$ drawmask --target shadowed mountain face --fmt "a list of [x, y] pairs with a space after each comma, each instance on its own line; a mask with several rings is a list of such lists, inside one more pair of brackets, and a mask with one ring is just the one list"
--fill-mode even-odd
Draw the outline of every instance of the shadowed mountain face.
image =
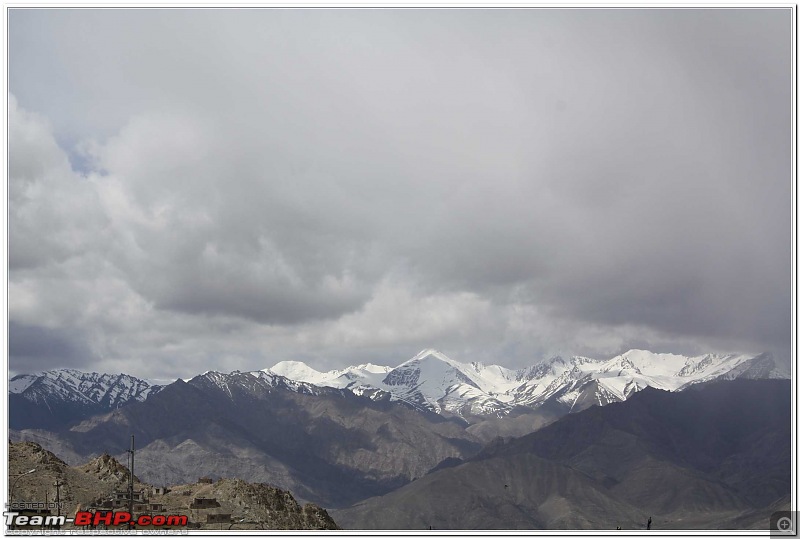
[[[478, 455], [477, 459], [522, 453], [529, 453], [568, 464], [609, 484], [624, 483], [632, 464], [648, 459], [697, 472], [724, 484], [754, 507], [768, 504], [789, 490], [791, 398], [790, 382], [786, 380], [736, 380], [727, 382], [714, 382], [679, 393], [670, 393], [647, 388], [630, 401], [606, 407], [593, 407], [579, 414], [572, 414], [537, 432], [487, 449]], [[670, 507], [654, 507], [663, 511]]]
[[207, 373], [188, 382], [177, 381], [146, 400], [85, 421], [60, 434], [59, 439], [79, 455], [89, 456], [104, 451], [123, 456], [132, 433], [136, 440], [136, 475], [155, 484], [193, 481], [204, 474], [214, 477], [244, 477], [251, 481], [268, 482], [291, 490], [302, 499], [335, 507], [387, 492], [421, 476], [446, 457], [469, 457], [479, 449], [477, 441], [458, 424], [431, 413], [423, 414], [395, 403], [378, 402], [338, 389], [309, 387], [283, 387], [286, 379], [265, 376], [259, 379], [248, 373]]
[[383, 497], [369, 500], [335, 513], [345, 529], [484, 529], [540, 529], [613, 528], [617, 524], [608, 517], [623, 516], [626, 523], [633, 523], [639, 513], [635, 508], [612, 498], [603, 486], [569, 467], [528, 454], [520, 454], [501, 459], [475, 461], [435, 472]]
[[700, 529], [744, 526], [767, 529], [770, 513], [790, 494], [790, 424], [791, 400], [789, 380], [733, 380], [702, 385], [677, 394], [646, 388], [626, 401], [571, 414], [534, 433], [505, 442], [498, 440], [466, 463], [439, 470], [388, 495], [364, 501], [335, 515], [337, 522], [347, 529], [397, 528], [504, 529], [614, 529], [618, 524], [626, 529], [641, 529], [650, 515], [658, 529]]

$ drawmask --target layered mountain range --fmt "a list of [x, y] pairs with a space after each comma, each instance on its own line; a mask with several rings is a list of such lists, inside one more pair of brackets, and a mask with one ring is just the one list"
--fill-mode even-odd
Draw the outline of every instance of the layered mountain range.
[[[709, 354], [693, 357], [633, 350], [607, 360], [576, 356], [566, 359], [557, 356], [533, 366], [514, 370], [497, 365], [458, 362], [435, 350], [428, 349], [395, 367], [375, 365], [370, 363], [323, 372], [297, 361], [282, 361], [270, 368], [247, 373], [258, 383], [304, 393], [312, 393], [323, 387], [341, 389], [378, 401], [387, 399], [415, 408], [449, 416], [457, 416], [472, 422], [488, 416], [502, 417], [518, 413], [520, 408], [535, 409], [542, 407], [562, 413], [625, 400], [632, 394], [646, 387], [678, 391], [695, 384], [717, 379], [771, 379], [790, 378], [787, 369], [780, 366], [769, 352], [758, 355], [723, 355]], [[48, 428], [69, 421], [70, 416], [81, 419], [102, 411], [109, 411], [131, 402], [140, 402], [161, 390], [162, 386], [124, 374], [118, 375], [87, 373], [69, 369], [63, 369], [34, 374], [17, 375], [9, 381], [9, 391], [17, 407], [27, 410], [12, 417], [12, 428]], [[230, 376], [241, 374], [238, 370], [229, 374], [208, 371], [202, 375], [223, 387]]]
[[291, 491], [299, 499], [329, 506], [339, 506], [389, 491], [422, 475], [444, 459], [467, 457], [480, 449], [480, 442], [464, 430], [463, 425], [431, 412], [421, 412], [399, 403], [374, 400], [343, 390], [293, 381], [268, 372], [205, 373], [187, 381], [179, 380], [157, 391], [143, 401], [132, 400], [126, 405], [49, 428], [31, 425], [18, 404], [26, 401], [37, 410], [36, 420], [54, 403], [29, 403], [23, 394], [12, 394], [10, 413], [18, 427], [9, 432], [12, 440], [35, 441], [72, 465], [106, 452], [123, 460], [132, 433], [136, 441], [136, 475], [153, 484], [175, 484], [195, 481], [199, 476], [239, 478], [269, 483]]
[[[291, 491], [298, 499], [341, 510], [371, 497], [394, 505], [397, 498], [382, 498], [428, 482], [441, 471], [448, 477], [457, 469], [479, 470], [496, 457], [552, 471], [579, 490], [561, 493], [572, 504], [581, 503], [581, 488], [600, 493], [625, 516], [632, 502], [616, 493], [608, 494], [610, 471], [592, 472], [595, 483], [587, 484], [577, 461], [563, 462], [549, 454], [489, 453], [499, 443], [497, 437], [524, 436], [598, 409], [617, 416], [622, 405], [649, 391], [679, 395], [690, 389], [733, 380], [744, 384], [729, 389], [746, 403], [760, 390], [737, 389], [754, 387], [773, 392], [773, 385], [747, 386], [755, 378], [788, 378], [770, 354], [689, 357], [633, 350], [605, 361], [583, 357], [555, 358], [528, 368], [514, 370], [495, 365], [458, 362], [435, 350], [427, 350], [395, 367], [366, 364], [322, 373], [300, 362], [281, 362], [266, 370], [224, 373], [212, 371], [162, 386], [127, 376], [61, 370], [15, 377], [9, 383], [10, 439], [36, 442], [73, 465], [105, 453], [124, 459], [132, 433], [136, 440], [136, 475], [155, 485], [190, 483], [200, 476], [238, 478], [268, 483]], [[513, 527], [592, 526], [598, 523], [587, 516], [585, 520], [522, 519]], [[354, 526], [373, 526], [370, 505], [344, 513], [342, 519]], [[768, 492], [758, 502], [726, 505], [732, 514], [756, 508], [784, 490], [758, 484]], [[735, 462], [752, 462], [752, 453], [728, 461], [735, 476]], [[450, 526], [457, 523], [432, 514], [430, 522]], [[485, 527], [502, 527], [502, 522], [486, 521]], [[425, 523], [409, 520], [403, 526], [414, 527]], [[607, 438], [590, 443], [609, 446]], [[665, 473], [685, 473], [670, 467]], [[471, 482], [478, 476], [454, 480]], [[557, 508], [566, 503], [553, 498]]]

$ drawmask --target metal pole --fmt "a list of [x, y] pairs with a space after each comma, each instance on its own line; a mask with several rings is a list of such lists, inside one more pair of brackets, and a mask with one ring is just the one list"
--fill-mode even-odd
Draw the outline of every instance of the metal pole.
[[131, 447], [129, 451], [130, 455], [130, 463], [129, 490], [129, 501], [128, 505], [129, 513], [133, 516], [133, 508], [134, 474], [134, 435], [131, 435]]
[[60, 488], [63, 484], [56, 480], [55, 482], [56, 492], [56, 496], [57, 516], [61, 517], [60, 516]]

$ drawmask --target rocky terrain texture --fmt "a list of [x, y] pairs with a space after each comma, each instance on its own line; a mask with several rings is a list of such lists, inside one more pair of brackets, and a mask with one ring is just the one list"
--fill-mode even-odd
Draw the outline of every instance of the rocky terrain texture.
[[345, 529], [605, 529], [642, 529], [651, 515], [657, 529], [768, 529], [770, 515], [778, 509], [789, 510], [791, 488], [791, 388], [789, 380], [735, 380], [714, 382], [676, 393], [646, 388], [624, 402], [588, 409], [565, 417], [533, 433], [515, 439], [499, 439], [465, 462], [450, 461], [426, 476], [384, 496], [370, 499], [332, 514]]
[[33, 439], [76, 460], [91, 458], [103, 450], [124, 461], [131, 434], [135, 434], [137, 471], [150, 484], [180, 484], [194, 480], [199, 476], [240, 478], [273, 484], [294, 494], [298, 499], [329, 507], [342, 507], [372, 496], [383, 494], [424, 475], [447, 457], [465, 458], [476, 453], [483, 444], [464, 429], [464, 424], [430, 412], [419, 412], [399, 403], [372, 400], [344, 390], [311, 386], [300, 392], [270, 375], [257, 378], [248, 373], [225, 374], [210, 372], [186, 382], [177, 381], [145, 400], [87, 419], [65, 430], [49, 434], [41, 430], [12, 433], [17, 439]]
[[[134, 490], [143, 492], [149, 504], [161, 504], [161, 509], [147, 514], [188, 515], [190, 529], [226, 529], [237, 530], [282, 529], [315, 530], [338, 529], [337, 525], [324, 509], [314, 504], [300, 505], [289, 492], [264, 483], [250, 483], [240, 479], [224, 479], [210, 483], [199, 480], [193, 483], [169, 486], [165, 493], [156, 494], [156, 486], [140, 481], [134, 476]], [[108, 454], [101, 455], [80, 466], [70, 466], [34, 442], [9, 442], [9, 484], [13, 486], [12, 501], [56, 501], [56, 480], [59, 484], [58, 498], [63, 504], [62, 515], [73, 516], [77, 510], [89, 510], [112, 498], [115, 491], [127, 490], [129, 470]], [[213, 507], [192, 509], [195, 498], [213, 498], [216, 502]], [[231, 515], [224, 523], [209, 523], [208, 515]]]

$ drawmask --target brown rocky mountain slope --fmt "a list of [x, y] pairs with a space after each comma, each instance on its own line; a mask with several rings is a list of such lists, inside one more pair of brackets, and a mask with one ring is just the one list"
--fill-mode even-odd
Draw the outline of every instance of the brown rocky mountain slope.
[[[313, 504], [300, 505], [289, 492], [263, 483], [249, 483], [240, 479], [224, 479], [214, 482], [199, 479], [196, 483], [170, 486], [164, 491], [134, 478], [134, 491], [141, 492], [148, 505], [148, 510], [134, 511], [138, 514], [187, 515], [190, 529], [337, 529], [338, 527], [325, 510]], [[71, 467], [34, 442], [9, 443], [9, 482], [11, 489], [12, 502], [52, 502], [58, 498], [61, 502], [60, 515], [73, 516], [78, 509], [89, 510], [95, 507], [105, 511], [115, 492], [126, 492], [130, 471], [109, 454], [101, 455], [80, 466]], [[197, 499], [206, 500], [198, 508]], [[56, 481], [60, 485], [56, 493]]]

